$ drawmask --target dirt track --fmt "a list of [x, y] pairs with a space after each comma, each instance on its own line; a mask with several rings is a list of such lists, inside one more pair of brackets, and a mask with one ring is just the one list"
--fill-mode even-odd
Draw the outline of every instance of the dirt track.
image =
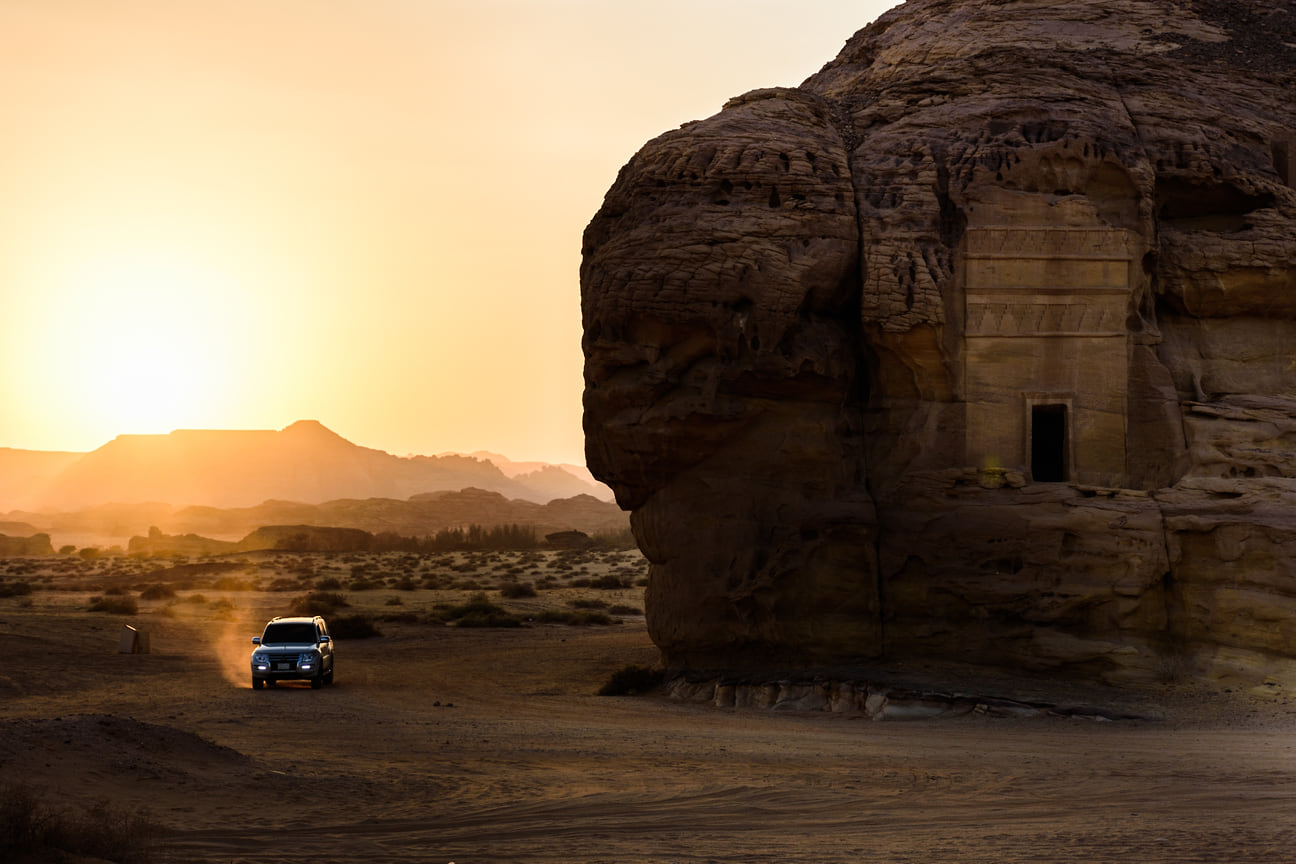
[[[608, 698], [591, 695], [615, 668], [656, 659], [639, 618], [601, 629], [548, 625], [509, 630], [458, 629], [419, 623], [383, 623], [384, 637], [338, 643], [337, 686], [317, 691], [296, 684], [255, 692], [239, 676], [260, 618], [274, 611], [274, 594], [242, 598], [240, 621], [143, 613], [131, 619], [87, 613], [78, 598], [37, 596], [36, 602], [0, 601], [0, 783], [24, 779], [71, 806], [104, 798], [124, 808], [143, 807], [164, 827], [161, 860], [185, 862], [410, 862], [939, 861], [1296, 861], [1296, 714], [1280, 693], [1264, 701], [1247, 694], [1188, 694], [1174, 687], [1138, 698], [1162, 701], [1159, 722], [964, 718], [904, 723], [875, 722], [835, 715], [722, 709], [655, 698]], [[150, 630], [153, 653], [117, 655], [117, 636], [124, 619]]]

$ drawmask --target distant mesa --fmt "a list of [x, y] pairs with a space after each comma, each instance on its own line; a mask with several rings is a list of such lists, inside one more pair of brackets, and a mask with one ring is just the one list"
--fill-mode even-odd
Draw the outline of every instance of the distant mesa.
[[1296, 6], [1291, 2], [1165, 0], [1041, 3], [1022, 0], [910, 0], [851, 37], [837, 58], [797, 88], [758, 90], [732, 99], [718, 114], [651, 139], [620, 172], [583, 236], [581, 276], [588, 465], [626, 508], [652, 571], [645, 601], [649, 630], [670, 665], [717, 668], [841, 662], [878, 657], [968, 660], [1034, 670], [1142, 680], [1276, 670], [1296, 678], [1296, 120]]
[[0, 511], [71, 511], [114, 503], [162, 502], [173, 506], [250, 507], [272, 499], [317, 504], [337, 499], [382, 497], [401, 500], [420, 493], [476, 487], [538, 504], [583, 493], [610, 500], [611, 492], [579, 468], [537, 464], [530, 470], [511, 477], [489, 460], [458, 455], [400, 457], [353, 444], [314, 420], [300, 420], [282, 430], [179, 430], [163, 435], [123, 435], [87, 454], [0, 449]]

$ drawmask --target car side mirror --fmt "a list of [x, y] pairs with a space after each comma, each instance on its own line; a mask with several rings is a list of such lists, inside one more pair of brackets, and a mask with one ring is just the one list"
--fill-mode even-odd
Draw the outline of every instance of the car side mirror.
[[320, 644], [328, 643], [331, 641], [330, 637], [326, 634], [322, 634], [320, 637]]
[[255, 635], [251, 640], [254, 645], [261, 645], [261, 637]]

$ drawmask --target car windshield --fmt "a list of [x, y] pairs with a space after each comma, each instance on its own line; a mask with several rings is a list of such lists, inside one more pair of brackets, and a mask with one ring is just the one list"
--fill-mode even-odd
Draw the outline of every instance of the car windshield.
[[266, 628], [260, 644], [313, 644], [316, 640], [316, 633], [314, 625], [310, 623], [271, 623]]

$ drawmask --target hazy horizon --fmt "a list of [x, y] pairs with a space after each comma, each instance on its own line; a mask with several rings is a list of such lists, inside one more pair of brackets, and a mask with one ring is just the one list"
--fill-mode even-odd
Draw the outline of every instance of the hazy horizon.
[[647, 139], [716, 112], [728, 98], [762, 87], [798, 84], [835, 56], [849, 37], [894, 3], [811, 0], [792, 19], [781, 3], [722, 0], [635, 5], [576, 0], [428, 0], [340, 4], [126, 0], [117, 2], [10, 0], [0, 5], [0, 298], [0, 360], [10, 372], [0, 384], [0, 447], [85, 452], [120, 434], [158, 434], [179, 428], [278, 428], [311, 416], [345, 437], [393, 453], [484, 449], [552, 462], [583, 463], [578, 267], [582, 232], [620, 168]]
[[[120, 438], [153, 437], [161, 438], [180, 433], [279, 433], [299, 424], [318, 424], [333, 434], [340, 434], [315, 418], [300, 418], [281, 428], [233, 428], [210, 427], [196, 428], [186, 427], [157, 432], [134, 433], [130, 432], [119, 433], [94, 446], [84, 450], [53, 450], [37, 448], [23, 448], [0, 445], [0, 450], [17, 450], [39, 453], [61, 453], [84, 454], [93, 452]], [[377, 450], [402, 458], [460, 456], [479, 458], [494, 461], [491, 457], [502, 458], [510, 464], [540, 464], [585, 467], [585, 460], [560, 462], [555, 462], [478, 447], [466, 450], [438, 450], [427, 452], [397, 453], [340, 435], [347, 442], [363, 448]]]

